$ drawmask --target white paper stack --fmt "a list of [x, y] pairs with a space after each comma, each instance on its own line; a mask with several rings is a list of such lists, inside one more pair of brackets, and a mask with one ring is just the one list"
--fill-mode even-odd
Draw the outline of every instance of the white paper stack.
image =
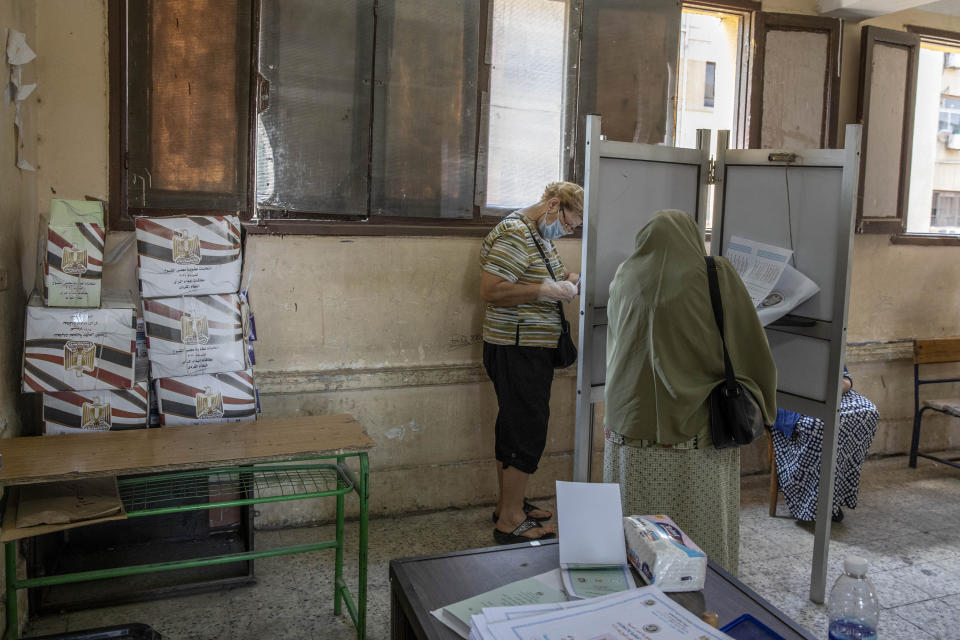
[[552, 638], [567, 640], [619, 640], [628, 638], [666, 640], [730, 640], [730, 636], [708, 625], [668, 597], [656, 587], [648, 586], [642, 588], [592, 599], [573, 602], [533, 605], [526, 607], [486, 608], [471, 619], [470, 640], [541, 640]]

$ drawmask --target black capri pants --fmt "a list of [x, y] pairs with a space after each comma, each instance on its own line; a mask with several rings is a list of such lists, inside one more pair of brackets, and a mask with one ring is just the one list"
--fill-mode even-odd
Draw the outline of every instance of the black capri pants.
[[498, 345], [483, 342], [483, 363], [496, 391], [499, 410], [495, 430], [495, 458], [506, 468], [512, 466], [530, 475], [536, 471], [545, 446], [549, 416], [549, 402], [554, 371], [553, 364], [554, 349], [543, 347], [529, 347], [513, 345]]

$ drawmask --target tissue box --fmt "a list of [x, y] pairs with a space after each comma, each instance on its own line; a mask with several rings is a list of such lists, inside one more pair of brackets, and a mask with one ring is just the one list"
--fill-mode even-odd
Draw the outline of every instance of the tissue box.
[[147, 218], [141, 216], [135, 220], [138, 256], [138, 273], [142, 297], [149, 298], [185, 295], [190, 296], [238, 292], [241, 274], [241, 240], [239, 219], [235, 216], [188, 216], [182, 217]]
[[643, 516], [634, 515], [623, 518], [623, 524], [628, 550], [628, 558], [646, 584], [656, 586], [665, 592], [694, 591], [703, 589], [707, 567], [707, 556], [669, 517], [661, 515]]
[[146, 382], [137, 382], [131, 390], [106, 390], [100, 391], [43, 393], [43, 435], [53, 435], [118, 430], [141, 429], [147, 427], [148, 386]]
[[175, 378], [163, 378], [155, 381], [154, 393], [157, 399], [161, 426], [195, 425], [216, 422], [234, 422], [255, 420], [257, 412], [257, 397], [252, 370]]
[[105, 295], [101, 309], [69, 309], [44, 307], [39, 296], [34, 295], [27, 307], [23, 361], [22, 391], [29, 392], [83, 391], [106, 389], [129, 389], [133, 387], [135, 376], [135, 312], [132, 300], [121, 298], [109, 299]]
[[47, 306], [95, 308], [100, 306], [105, 234], [102, 203], [95, 201], [52, 199], [44, 260], [44, 299]]
[[146, 327], [147, 350], [150, 363], [150, 375], [154, 378], [172, 378], [186, 376], [239, 371], [247, 368], [246, 351], [240, 298], [236, 293], [206, 296], [151, 299], [143, 300], [143, 314]]

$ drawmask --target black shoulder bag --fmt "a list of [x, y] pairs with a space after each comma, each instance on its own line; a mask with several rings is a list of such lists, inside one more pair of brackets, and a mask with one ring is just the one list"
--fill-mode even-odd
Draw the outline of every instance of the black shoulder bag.
[[[570, 326], [565, 316], [561, 302], [557, 301], [557, 306], [560, 316], [561, 332], [559, 338], [557, 347], [554, 354], [554, 368], [565, 368], [576, 362], [578, 355], [577, 349], [573, 342], [570, 332]], [[531, 231], [531, 236], [542, 258], [551, 277], [557, 281], [549, 261], [547, 259], [543, 250], [536, 238]]]
[[725, 343], [723, 310], [716, 265], [714, 258], [707, 255], [706, 262], [711, 301], [716, 324], [719, 330], [723, 347], [725, 379], [713, 389], [710, 395], [710, 425], [711, 437], [716, 448], [722, 449], [751, 443], [763, 433], [764, 427], [763, 416], [758, 404], [750, 391], [743, 387], [736, 379]]

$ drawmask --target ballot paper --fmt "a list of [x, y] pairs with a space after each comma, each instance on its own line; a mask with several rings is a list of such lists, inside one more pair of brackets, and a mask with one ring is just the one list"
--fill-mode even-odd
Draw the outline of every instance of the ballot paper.
[[557, 481], [556, 486], [559, 538], [559, 560], [561, 568], [576, 568], [620, 567], [627, 564], [624, 535], [622, 524], [622, 510], [619, 483], [585, 483]]
[[733, 235], [724, 250], [724, 255], [730, 262], [741, 278], [755, 306], [759, 306], [770, 293], [778, 282], [793, 252], [788, 249], [754, 241]]
[[705, 623], [668, 597], [660, 590], [652, 586], [592, 599], [572, 607], [565, 607], [550, 611], [492, 622], [486, 619], [478, 620], [471, 638], [478, 640], [545, 640], [555, 638], [570, 640], [728, 640], [729, 636]]
[[512, 609], [518, 605], [534, 605], [565, 602], [567, 598], [562, 589], [559, 568], [552, 571], [508, 584], [470, 598], [440, 608], [429, 612], [435, 617], [464, 638], [469, 636], [471, 617], [479, 613], [486, 607], [495, 607]]
[[785, 265], [783, 272], [775, 285], [757, 307], [757, 312], [762, 325], [766, 326], [787, 314], [820, 291], [819, 285], [789, 265]]

